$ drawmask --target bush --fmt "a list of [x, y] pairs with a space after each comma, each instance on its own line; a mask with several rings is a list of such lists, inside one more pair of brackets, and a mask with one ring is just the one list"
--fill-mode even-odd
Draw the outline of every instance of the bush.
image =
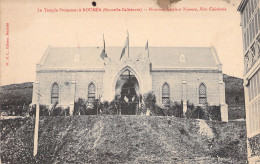
[[40, 105], [40, 116], [49, 116], [50, 115], [49, 111], [49, 107], [45, 105]]
[[188, 108], [186, 114], [184, 115], [188, 118], [200, 119], [209, 120], [216, 120], [221, 121], [221, 117], [220, 106], [209, 106], [207, 103], [206, 106], [199, 106], [195, 107], [194, 104], [190, 104], [188, 101], [187, 108]]
[[242, 119], [240, 118], [245, 119], [246, 119], [246, 115], [245, 108], [244, 106], [240, 106], [234, 105], [236, 106], [229, 105], [228, 108], [228, 116], [229, 120]]
[[156, 98], [153, 92], [147, 92], [149, 93], [145, 94], [143, 98], [144, 98], [144, 102], [146, 107], [151, 110], [151, 109], [155, 109], [156, 105]]
[[113, 115], [120, 114], [121, 107], [119, 102], [117, 100], [113, 100], [113, 101], [109, 103], [108, 101], [104, 101], [103, 103], [99, 103], [98, 109], [100, 109], [100, 114], [104, 114]]
[[166, 114], [165, 113], [165, 109], [164, 108], [159, 106], [156, 104], [155, 104], [154, 108], [151, 109], [151, 115], [158, 116], [165, 116]]
[[150, 115], [159, 116], [168, 116], [183, 117], [183, 102], [180, 103], [176, 102], [168, 101], [165, 105], [161, 107], [156, 104], [156, 97], [153, 92], [148, 92], [148, 93], [144, 95], [144, 103], [141, 107], [138, 112], [139, 115], [146, 114], [146, 113], [149, 109], [150, 113]]
[[69, 116], [70, 114], [70, 108], [68, 107], [62, 110], [62, 116]]
[[79, 98], [75, 103], [74, 101], [74, 108], [73, 115], [80, 115], [84, 113], [85, 113], [86, 107], [86, 102], [83, 98]]
[[56, 107], [52, 109], [51, 116], [62, 116], [62, 107]]
[[221, 121], [221, 115], [220, 106], [214, 106], [216, 105], [212, 106], [207, 106], [207, 107], [209, 114], [209, 118], [212, 120], [216, 120]]
[[[48, 106], [43, 104], [39, 104], [40, 108], [39, 115], [42, 116], [50, 116], [50, 111]], [[29, 114], [31, 116], [35, 116], [36, 114], [36, 104], [33, 104], [30, 109]]]
[[97, 108], [99, 107], [98, 102], [98, 100], [96, 99], [92, 102], [90, 102], [82, 98], [79, 98], [74, 104], [74, 108], [73, 115], [96, 115], [97, 113]]
[[148, 111], [150, 111], [150, 115], [160, 116], [164, 115], [163, 109], [159, 107], [156, 103], [156, 97], [154, 93], [153, 92], [149, 92], [146, 94], [144, 94], [143, 99], [144, 102], [142, 111], [146, 113]]
[[1, 105], [1, 113], [7, 116], [25, 116], [29, 114], [30, 110], [29, 106], [24, 104], [24, 105], [19, 106], [15, 105], [11, 105], [5, 106]]
[[169, 116], [182, 117], [183, 117], [183, 104], [182, 100], [181, 103], [174, 101], [176, 102], [168, 101], [166, 105], [163, 106], [165, 107], [164, 110], [165, 115]]
[[194, 118], [193, 114], [195, 110], [195, 107], [193, 103], [189, 103], [189, 100], [187, 103], [187, 110], [185, 114], [185, 117], [188, 118]]
[[[58, 103], [54, 103], [51, 108], [49, 106], [42, 104], [40, 104], [40, 116], [68, 116], [69, 114], [69, 107], [64, 109], [65, 108], [59, 107], [57, 107]], [[31, 107], [29, 114], [31, 116], [35, 116], [36, 112], [36, 104], [33, 104]]]

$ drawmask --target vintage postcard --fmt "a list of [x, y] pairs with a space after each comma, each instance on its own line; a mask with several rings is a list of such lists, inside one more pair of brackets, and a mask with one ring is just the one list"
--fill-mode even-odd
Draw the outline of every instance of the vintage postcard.
[[1, 72], [0, 77], [1, 125], [1, 163], [242, 163], [256, 163], [260, 161], [260, 75], [259, 71], [260, 41], [260, 9], [259, 0], [115, 0], [108, 1], [103, 0], [0, 0], [0, 19], [1, 23], [0, 36]]

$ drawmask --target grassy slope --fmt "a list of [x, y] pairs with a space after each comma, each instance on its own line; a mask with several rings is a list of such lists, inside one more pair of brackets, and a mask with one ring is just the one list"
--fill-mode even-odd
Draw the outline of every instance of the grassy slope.
[[[178, 163], [197, 163], [201, 162], [210, 163], [224, 163], [228, 161], [231, 163], [245, 163], [246, 159], [246, 145], [245, 122], [231, 122], [227, 123], [215, 122], [206, 122], [204, 130], [199, 133], [199, 125], [205, 123], [197, 120], [189, 120], [180, 118], [168, 117], [122, 116], [75, 116], [73, 117], [43, 117], [40, 121], [39, 146], [38, 154], [36, 158], [32, 158], [33, 144], [33, 136], [34, 120], [31, 118], [11, 120], [1, 120], [1, 158], [2, 162], [20, 163], [75, 163], [79, 162], [98, 163], [110, 162], [117, 163], [171, 163], [175, 162]], [[209, 128], [213, 133], [213, 138], [209, 137]]]

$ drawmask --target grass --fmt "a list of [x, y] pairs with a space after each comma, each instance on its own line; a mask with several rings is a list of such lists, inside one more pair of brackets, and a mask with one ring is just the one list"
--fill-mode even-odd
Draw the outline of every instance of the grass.
[[67, 117], [63, 116], [61, 117], [41, 117], [40, 122], [38, 155], [34, 158], [32, 155], [33, 149], [33, 141], [34, 119], [30, 118], [10, 120], [1, 120], [1, 161], [4, 163], [78, 163], [82, 162], [91, 163], [191, 163], [246, 163], [246, 143], [245, 122], [235, 122], [223, 123], [171, 117], [149, 116], [151, 117], [141, 116], [79, 116]]

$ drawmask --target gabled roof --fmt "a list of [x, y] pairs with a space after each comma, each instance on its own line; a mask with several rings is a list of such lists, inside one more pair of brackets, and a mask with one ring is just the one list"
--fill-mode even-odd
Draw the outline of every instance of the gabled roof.
[[[215, 48], [211, 47], [149, 47], [149, 55], [153, 68], [163, 69], [166, 68], [206, 68], [217, 68], [220, 63]], [[103, 47], [82, 47], [78, 48], [72, 47], [48, 47], [42, 59], [39, 63], [43, 68], [53, 69], [69, 69], [104, 69], [104, 64], [103, 59], [100, 57]], [[137, 60], [145, 56], [148, 56], [148, 52], [142, 47], [130, 47], [129, 51], [129, 55], [132, 60]], [[113, 61], [119, 61], [122, 51], [122, 47], [106, 47], [106, 52], [109, 58]], [[127, 49], [124, 57], [128, 57], [128, 51]], [[184, 57], [184, 61], [179, 59]]]

